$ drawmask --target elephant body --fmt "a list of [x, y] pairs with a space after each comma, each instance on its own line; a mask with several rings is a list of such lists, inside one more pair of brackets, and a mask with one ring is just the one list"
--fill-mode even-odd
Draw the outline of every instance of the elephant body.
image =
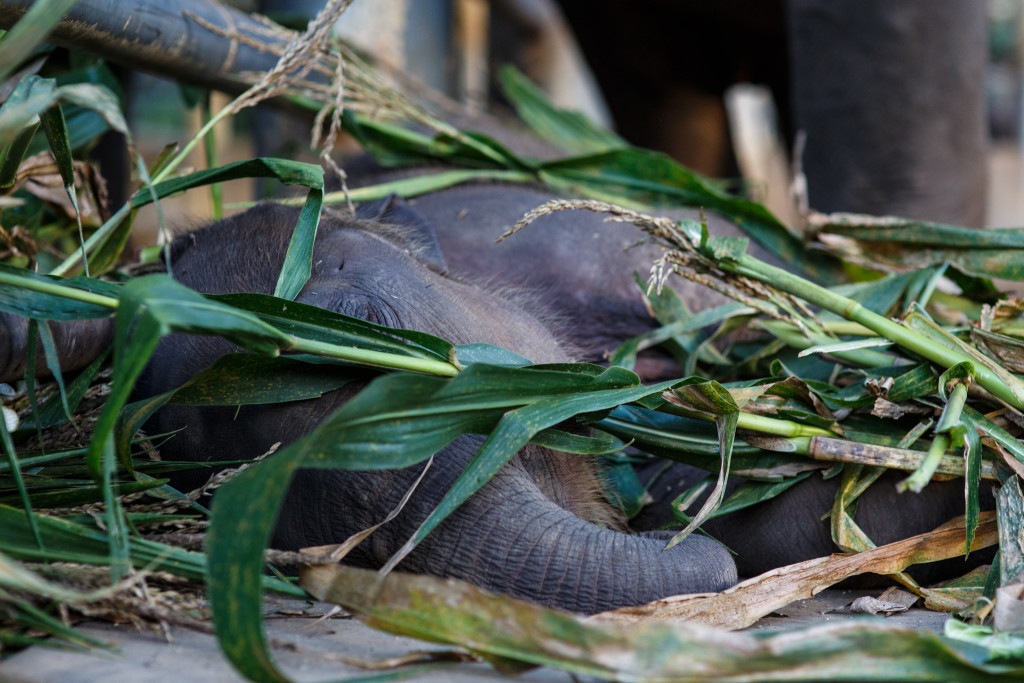
[[[645, 306], [632, 272], [646, 274], [661, 250], [652, 244], [635, 245], [644, 235], [632, 225], [607, 221], [604, 215], [583, 210], [558, 212], [538, 219], [532, 226], [496, 245], [494, 240], [525, 214], [553, 197], [540, 189], [501, 185], [467, 185], [425, 195], [391, 207], [383, 218], [428, 227], [435, 232], [448, 267], [457, 272], [503, 286], [530, 287], [549, 312], [549, 323], [564, 338], [569, 339], [586, 361], [600, 362], [624, 340], [650, 330], [657, 324]], [[836, 552], [825, 513], [830, 510], [840, 478], [825, 480], [817, 473], [769, 502], [706, 522], [703, 528], [733, 551], [740, 576], [753, 576], [773, 568]], [[903, 476], [889, 472], [861, 497], [855, 518], [870, 538], [880, 545], [931, 530], [965, 511], [963, 480], [934, 482], [919, 494], [897, 494], [895, 486]], [[665, 471], [661, 460], [640, 474], [654, 501], [631, 523], [638, 529], [659, 529], [674, 522], [667, 506], [674, 498], [707, 475], [705, 471], [675, 462]], [[671, 278], [668, 284], [695, 311], [728, 301], [725, 297], [682, 278]], [[637, 372], [647, 380], [678, 377], [679, 369], [671, 358], [654, 350], [638, 359]], [[970, 565], [956, 559], [920, 572], [923, 580], [946, 578], [973, 566], [989, 555], [974, 553]], [[742, 235], [731, 223], [712, 218], [708, 225], [712, 235]], [[755, 255], [779, 266], [779, 261], [752, 244]], [[989, 491], [982, 491], [982, 503], [987, 510], [995, 506]], [[695, 212], [674, 211], [672, 218], [696, 218]]]
[[[530, 445], [441, 525], [399, 566], [403, 569], [465, 579], [491, 589], [578, 612], [589, 613], [678, 593], [720, 590], [736, 580], [735, 567], [725, 548], [707, 538], [695, 537], [664, 553], [665, 536], [625, 534], [618, 513], [601, 497], [600, 475], [589, 460]], [[429, 332], [457, 344], [480, 342], [500, 345], [538, 362], [564, 362], [571, 357], [545, 324], [504, 291], [495, 294], [441, 272], [437, 251], [424, 246], [414, 227], [381, 231], [380, 224], [326, 214], [321, 222], [314, 252], [314, 273], [296, 300], [386, 325]], [[204, 293], [272, 292], [298, 210], [266, 205], [178, 238], [171, 248], [172, 274], [181, 282]], [[165, 406], [148, 426], [152, 434], [182, 429], [161, 448], [164, 458], [179, 460], [247, 459], [265, 452], [275, 442], [287, 443], [307, 433], [362, 387], [353, 383], [319, 399], [268, 406], [243, 406], [238, 409]], [[421, 466], [388, 471], [303, 470], [296, 476], [284, 505], [272, 543], [288, 549], [337, 543], [385, 518], [423, 470]], [[399, 549], [442, 498], [483, 441], [481, 437], [463, 436], [441, 451], [402, 513], [363, 542], [348, 558], [357, 565], [380, 567]], [[164, 339], [139, 385], [141, 394], [154, 394], [174, 388], [232, 348], [222, 339], [176, 335]], [[180, 488], [197, 484], [194, 480], [176, 482]]]

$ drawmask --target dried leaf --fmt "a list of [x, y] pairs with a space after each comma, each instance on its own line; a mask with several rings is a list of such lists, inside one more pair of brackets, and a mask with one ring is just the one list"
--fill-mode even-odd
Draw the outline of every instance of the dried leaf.
[[872, 615], [885, 614], [891, 614], [903, 612], [909, 609], [908, 605], [892, 602], [869, 596], [863, 596], [853, 601], [849, 607], [850, 612], [856, 614], [868, 614]]
[[[635, 607], [627, 607], [593, 616], [594, 621], [611, 621], [630, 624], [644, 622], [652, 619], [693, 621], [729, 629], [739, 629], [752, 625], [760, 618], [796, 600], [812, 597], [822, 590], [849, 577], [865, 573], [890, 574], [902, 571], [913, 564], [960, 556], [965, 553], [965, 525], [962, 517], [936, 530], [857, 554], [837, 554], [782, 567], [745, 581], [718, 594], [677, 596]], [[995, 514], [987, 513], [978, 529], [972, 550], [994, 544], [997, 539]]]
[[461, 644], [492, 662], [543, 665], [604, 679], [642, 683], [672, 681], [688, 682], [776, 680], [797, 681], [848, 680], [855, 670], [858, 680], [1001, 681], [1022, 675], [1021, 667], [981, 664], [970, 650], [929, 632], [855, 620], [767, 636], [724, 632], [699, 623], [648, 621], [636, 624], [598, 622], [485, 591], [464, 582], [396, 572], [384, 577], [372, 571], [337, 565], [322, 565], [302, 569], [300, 583], [316, 598], [342, 604], [360, 614], [363, 621], [376, 628], [438, 642]]

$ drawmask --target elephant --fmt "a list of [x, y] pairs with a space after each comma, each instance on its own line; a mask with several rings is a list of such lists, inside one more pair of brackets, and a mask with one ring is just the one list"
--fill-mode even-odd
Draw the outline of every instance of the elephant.
[[[496, 245], [493, 241], [522, 215], [553, 197], [539, 188], [482, 184], [460, 186], [401, 202], [391, 200], [381, 214], [385, 221], [433, 230], [449, 267], [455, 272], [505, 287], [532, 287], [547, 310], [555, 330], [574, 345], [582, 359], [597, 362], [626, 339], [652, 329], [656, 323], [644, 306], [641, 292], [632, 275], [633, 271], [645, 272], [661, 252], [651, 243], [626, 250], [643, 235], [632, 225], [606, 221], [603, 215], [583, 210], [564, 211], [542, 217], [529, 229]], [[740, 576], [753, 576], [784, 565], [830, 554], [835, 550], [824, 514], [829, 511], [840, 480], [813, 475], [770, 502], [708, 521], [702, 528], [734, 551]], [[877, 544], [887, 543], [930, 530], [964, 512], [963, 481], [934, 482], [919, 494], [897, 494], [895, 486], [901, 475], [888, 472], [862, 496], [854, 519]], [[638, 473], [653, 499], [631, 523], [637, 529], [657, 529], [673, 523], [668, 506], [673, 499], [705, 476], [705, 471], [676, 462], [666, 470], [661, 459]], [[689, 281], [673, 278], [668, 282], [693, 310], [727, 301], [724, 297]], [[652, 352], [638, 359], [636, 370], [645, 380], [664, 379], [679, 371], [672, 358]], [[975, 552], [969, 565], [956, 559], [914, 571], [924, 580], [946, 578], [990, 556]], [[741, 235], [734, 225], [712, 217], [708, 230], [714, 235]], [[753, 245], [754, 254], [776, 265], [783, 265], [774, 257]], [[994, 500], [989, 491], [982, 490], [983, 508], [994, 509]], [[669, 213], [675, 219], [695, 218], [695, 212], [675, 211]], [[734, 477], [733, 488], [742, 482]]]
[[[726, 549], [710, 539], [695, 536], [665, 553], [665, 534], [626, 534], [623, 519], [601, 495], [600, 473], [590, 460], [530, 445], [435, 530], [399, 565], [400, 569], [468, 580], [485, 588], [579, 613], [591, 613], [680, 593], [722, 590], [736, 581], [735, 567]], [[328, 212], [322, 217], [314, 250], [313, 273], [296, 300], [382, 324], [427, 332], [459, 344], [480, 342], [499, 345], [542, 364], [572, 360], [568, 348], [506, 288], [493, 292], [444, 272], [444, 258], [422, 226], [409, 225], [382, 231], [380, 221], [367, 221]], [[175, 239], [168, 252], [175, 279], [203, 293], [272, 292], [299, 210], [275, 205], [263, 205]], [[315, 400], [232, 409], [165, 405], [149, 423], [150, 434], [182, 430], [161, 447], [162, 457], [177, 460], [241, 459], [264, 453], [273, 443], [297, 440], [360, 390], [355, 382]], [[293, 481], [274, 532], [273, 547], [292, 549], [336, 543], [382, 520], [395, 507], [423, 468], [383, 471], [301, 470]], [[441, 451], [401, 513], [358, 546], [345, 560], [360, 566], [379, 568], [400, 548], [438, 503], [483, 441], [480, 436], [463, 436]], [[138, 385], [138, 396], [171, 390], [233, 348], [220, 338], [172, 335], [162, 340]], [[179, 488], [197, 483], [196, 479], [177, 480]]]
[[851, 212], [888, 215], [977, 227], [984, 226], [987, 149], [985, 93], [988, 42], [986, 3], [969, 0], [733, 0], [714, 3], [672, 0], [645, 0], [627, 5], [611, 0], [558, 0], [606, 97], [619, 132], [633, 144], [663, 151], [708, 176], [734, 175], [737, 171], [730, 151], [730, 132], [721, 95], [735, 83], [762, 83], [773, 92], [784, 137], [793, 145], [800, 130], [807, 136], [800, 160], [812, 208], [825, 212]]

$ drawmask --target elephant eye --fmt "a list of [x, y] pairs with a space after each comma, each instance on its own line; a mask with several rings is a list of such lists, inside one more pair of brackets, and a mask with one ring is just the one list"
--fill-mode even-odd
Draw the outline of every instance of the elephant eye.
[[389, 327], [402, 327], [399, 318], [391, 307], [379, 301], [374, 301], [364, 298], [343, 300], [338, 308], [338, 312], [373, 323]]

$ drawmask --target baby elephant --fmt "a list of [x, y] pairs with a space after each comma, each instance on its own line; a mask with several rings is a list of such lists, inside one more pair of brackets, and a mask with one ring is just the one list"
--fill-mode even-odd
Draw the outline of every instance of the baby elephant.
[[[591, 613], [680, 593], [718, 591], [736, 582], [736, 568], [728, 552], [717, 542], [695, 535], [667, 552], [661, 534], [628, 534], [619, 513], [602, 498], [600, 475], [592, 461], [530, 445], [434, 531], [402, 563], [399, 569], [467, 580], [485, 588], [576, 612]], [[506, 291], [497, 294], [449, 275], [431, 231], [424, 225], [382, 230], [380, 222], [348, 218], [325, 212], [314, 249], [312, 276], [296, 300], [385, 325], [423, 331], [459, 344], [481, 342], [502, 346], [540, 363], [572, 361], [572, 357], [538, 317]], [[299, 210], [266, 204], [178, 238], [169, 248], [174, 278], [203, 293], [272, 292]], [[284, 404], [217, 408], [166, 406], [149, 425], [150, 433], [179, 432], [160, 449], [166, 459], [199, 461], [252, 458], [278, 442], [288, 443], [304, 435], [361, 389], [363, 385], [348, 385], [319, 399]], [[302, 470], [294, 480], [277, 524], [273, 546], [288, 549], [335, 543], [384, 519], [414, 482], [423, 467], [386, 471]], [[346, 560], [365, 567], [379, 568], [397, 551], [438, 503], [482, 443], [482, 436], [462, 436], [441, 452], [403, 511], [354, 550]], [[143, 394], [156, 394], [178, 386], [233, 347], [219, 338], [175, 335], [164, 339], [139, 385]]]

